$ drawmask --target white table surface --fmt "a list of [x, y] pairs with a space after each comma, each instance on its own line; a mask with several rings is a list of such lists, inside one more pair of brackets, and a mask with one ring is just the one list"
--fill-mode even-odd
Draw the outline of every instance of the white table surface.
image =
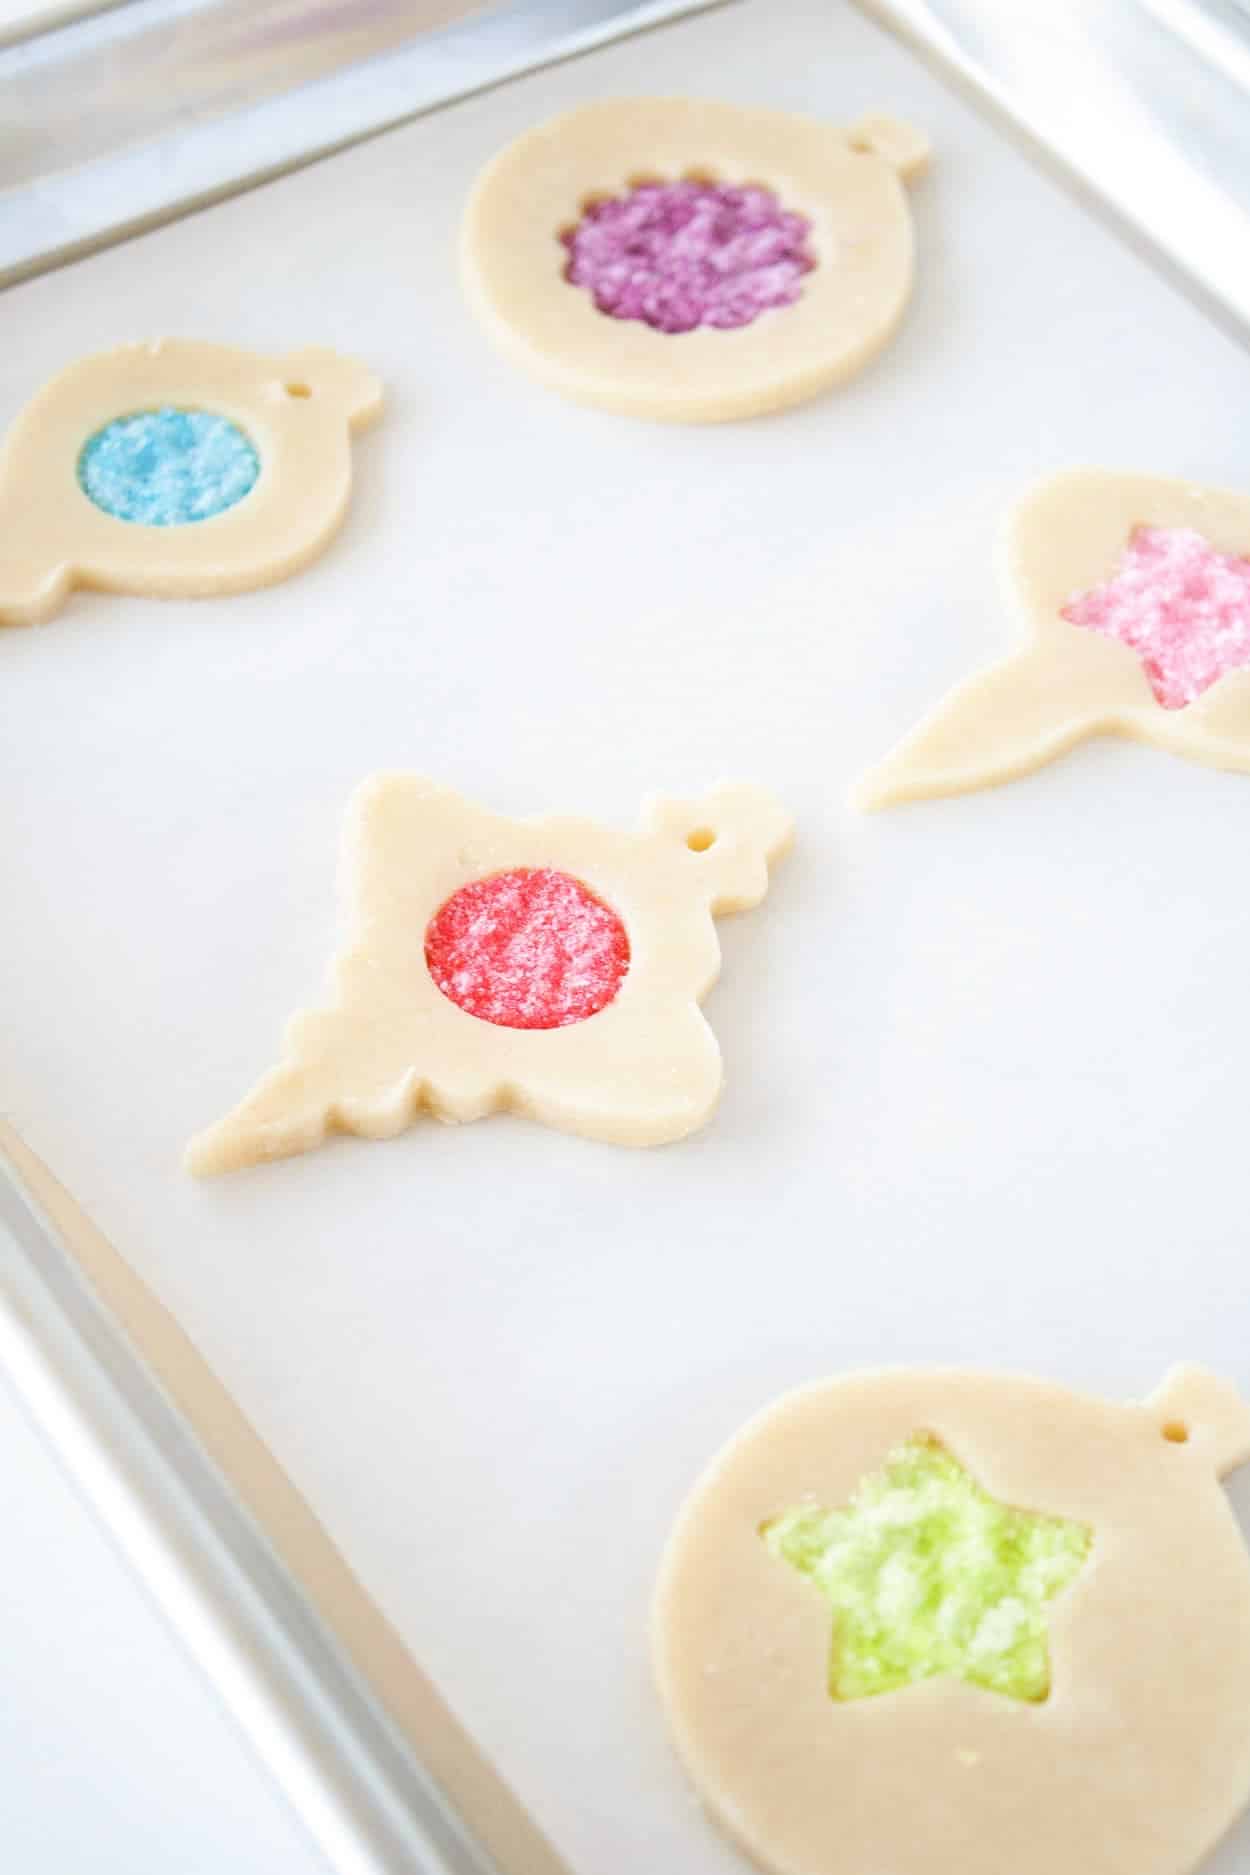
[[[390, 415], [358, 448], [358, 494], [346, 532], [315, 569], [267, 594], [168, 605], [77, 595], [56, 621], [2, 641], [0, 969], [16, 995], [0, 1064], [0, 1102], [196, 1339], [413, 1649], [582, 1875], [730, 1875], [742, 1865], [703, 1822], [669, 1753], [646, 1670], [645, 1613], [659, 1545], [692, 1476], [744, 1416], [790, 1384], [858, 1363], [939, 1360], [1025, 1368], [1125, 1397], [1147, 1391], [1175, 1358], [1201, 1358], [1248, 1382], [1244, 1209], [1250, 786], [1134, 746], [1099, 743], [1010, 788], [859, 821], [845, 789], [956, 678], [1010, 641], [990, 554], [1004, 506], [1038, 474], [1086, 460], [1244, 485], [1246, 356], [882, 35], [830, 0], [757, 0], [506, 87], [0, 300], [0, 413], [76, 353], [154, 332], [355, 349], [391, 386]], [[797, 811], [800, 842], [761, 909], [723, 928], [726, 974], [706, 1005], [727, 1056], [728, 1094], [713, 1126], [686, 1146], [633, 1155], [501, 1119], [452, 1132], [425, 1124], [387, 1146], [350, 1143], [204, 1188], [179, 1172], [180, 1147], [268, 1065], [290, 1010], [316, 997], [332, 943], [337, 823], [352, 785], [390, 765], [424, 770], [505, 812], [578, 811], [628, 823], [645, 791], [686, 792], [729, 774], [771, 782]], [[696, 90], [844, 118], [891, 106], [932, 130], [938, 162], [917, 197], [919, 291], [899, 342], [857, 385], [777, 421], [719, 431], [667, 431], [565, 406], [493, 356], [464, 314], [451, 261], [460, 203], [475, 171], [511, 134], [586, 96]], [[1211, 1863], [1212, 1875], [1250, 1875], [1246, 1828]]]
[[28, 1875], [314, 1875], [326, 1875], [325, 1864], [246, 1747], [211, 1689], [188, 1661], [5, 1387], [0, 1386], [0, 1752], [0, 1830], [4, 1867]]

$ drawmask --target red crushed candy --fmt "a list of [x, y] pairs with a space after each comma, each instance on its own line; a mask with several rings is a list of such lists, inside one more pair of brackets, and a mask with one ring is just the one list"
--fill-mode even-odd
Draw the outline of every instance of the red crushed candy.
[[440, 991], [469, 1014], [496, 1025], [525, 1030], [551, 1029], [575, 1024], [597, 1013], [614, 999], [630, 963], [630, 947], [624, 925], [616, 913], [574, 877], [549, 868], [520, 868], [494, 874], [465, 886], [446, 901], [428, 926], [425, 942], [426, 966]]
[[766, 310], [791, 304], [800, 296], [802, 276], [816, 265], [804, 246], [811, 224], [801, 215], [783, 210], [770, 190], [755, 186], [742, 187], [689, 181], [637, 184], [627, 196], [605, 199], [589, 206], [578, 226], [560, 237], [571, 254], [565, 278], [591, 292], [597, 309], [617, 319], [641, 321], [666, 334], [684, 333], [700, 326], [731, 328], [745, 326]]
[[1101, 585], [1072, 597], [1061, 613], [1071, 623], [1105, 633], [1130, 647], [1139, 657], [1157, 701], [1166, 709], [1184, 709], [1228, 671], [1250, 664], [1250, 559], [1219, 553], [1194, 529], [1139, 526], [1134, 530], [1113, 576]]

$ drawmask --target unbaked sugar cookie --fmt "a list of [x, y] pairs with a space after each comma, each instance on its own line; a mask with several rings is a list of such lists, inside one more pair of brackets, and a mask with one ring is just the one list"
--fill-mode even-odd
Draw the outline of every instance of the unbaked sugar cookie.
[[1250, 1410], [1230, 1386], [1198, 1368], [1176, 1368], [1144, 1405], [1115, 1405], [1032, 1379], [944, 1371], [876, 1373], [842, 1378], [790, 1394], [749, 1424], [710, 1467], [682, 1511], [662, 1563], [653, 1639], [659, 1685], [681, 1757], [711, 1814], [773, 1875], [1189, 1875], [1250, 1796], [1250, 1558], [1218, 1478], [1250, 1456]]
[[1031, 772], [1092, 735], [1129, 736], [1210, 766], [1250, 772], [1250, 495], [1173, 480], [1094, 469], [1061, 474], [1037, 487], [1014, 512], [1006, 541], [1005, 583], [1029, 634], [1023, 649], [962, 683], [857, 789], [859, 804], [870, 808], [992, 785]]
[[233, 1113], [191, 1144], [187, 1163], [196, 1173], [212, 1173], [305, 1150], [337, 1130], [383, 1139], [398, 1134], [423, 1109], [447, 1121], [470, 1121], [505, 1108], [587, 1137], [639, 1147], [680, 1138], [705, 1123], [719, 1096], [723, 1069], [716, 1041], [698, 1006], [719, 972], [715, 917], [757, 904], [767, 891], [769, 866], [789, 845], [792, 823], [770, 794], [749, 786], [723, 786], [694, 801], [652, 800], [636, 833], [573, 819], [510, 820], [486, 811], [421, 778], [398, 775], [366, 783], [355, 804], [347, 843], [354, 934], [336, 965], [330, 1005], [296, 1017], [288, 1033], [286, 1057]]
[[0, 447], [0, 522], [6, 537], [0, 560], [0, 625], [30, 623], [51, 615], [76, 585], [137, 595], [193, 596], [237, 591], [276, 582], [308, 564], [330, 540], [346, 513], [351, 483], [350, 433], [374, 419], [382, 407], [381, 385], [363, 365], [316, 347], [271, 358], [232, 347], [169, 339], [126, 345], [74, 363], [46, 385], [21, 412]]
[[468, 203], [462, 238], [463, 273], [470, 301], [491, 337], [514, 360], [572, 398], [629, 414], [675, 421], [712, 421], [744, 417], [793, 405], [854, 374], [885, 345], [900, 321], [912, 285], [913, 239], [904, 181], [918, 176], [928, 158], [925, 137], [897, 119], [868, 116], [847, 129], [771, 110], [686, 98], [591, 103], [532, 130], [507, 147], [483, 172]]

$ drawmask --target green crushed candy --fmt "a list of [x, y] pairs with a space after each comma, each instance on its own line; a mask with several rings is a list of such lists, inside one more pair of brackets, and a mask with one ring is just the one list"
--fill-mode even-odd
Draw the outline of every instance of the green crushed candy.
[[1046, 1604], [1071, 1584], [1089, 1557], [1092, 1535], [1084, 1524], [1012, 1508], [993, 1500], [935, 1439], [918, 1435], [891, 1454], [882, 1469], [862, 1482], [845, 1510], [795, 1508], [764, 1525], [760, 1534], [771, 1553], [812, 1580], [834, 1609], [835, 1625], [829, 1672], [830, 1695], [841, 1702], [892, 1691], [931, 1677], [954, 1676], [991, 1691], [1021, 1700], [1044, 1701], [1050, 1689]]

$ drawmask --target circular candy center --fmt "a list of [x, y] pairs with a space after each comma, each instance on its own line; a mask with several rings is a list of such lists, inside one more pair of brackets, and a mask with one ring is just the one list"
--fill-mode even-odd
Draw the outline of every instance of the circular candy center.
[[158, 526], [173, 526], [205, 520], [235, 505], [251, 492], [260, 472], [260, 459], [250, 439], [230, 420], [208, 411], [163, 408], [118, 418], [95, 433], [85, 445], [78, 463], [79, 483], [88, 497], [109, 515], [125, 521]]
[[1166, 709], [1183, 709], [1228, 671], [1250, 664], [1250, 560], [1218, 552], [1195, 529], [1140, 526], [1133, 531], [1113, 575], [1104, 583], [1072, 597], [1061, 611], [1067, 621], [1109, 635], [1130, 647], [1138, 655], [1157, 700]]
[[463, 887], [444, 903], [426, 930], [425, 953], [429, 973], [443, 994], [471, 1015], [500, 1026], [519, 1029], [552, 1029], [576, 1023], [596, 1014], [614, 999], [628, 968], [631, 953], [625, 927], [617, 914], [574, 877], [549, 868], [519, 868], [492, 875]]
[[769, 189], [690, 181], [638, 184], [626, 195], [592, 203], [577, 226], [560, 237], [570, 254], [565, 278], [589, 290], [599, 311], [618, 319], [641, 321], [666, 334], [683, 333], [701, 326], [732, 328], [747, 325], [766, 310], [791, 304], [800, 296], [802, 277], [816, 265], [805, 245], [811, 224], [800, 215], [784, 210]]

